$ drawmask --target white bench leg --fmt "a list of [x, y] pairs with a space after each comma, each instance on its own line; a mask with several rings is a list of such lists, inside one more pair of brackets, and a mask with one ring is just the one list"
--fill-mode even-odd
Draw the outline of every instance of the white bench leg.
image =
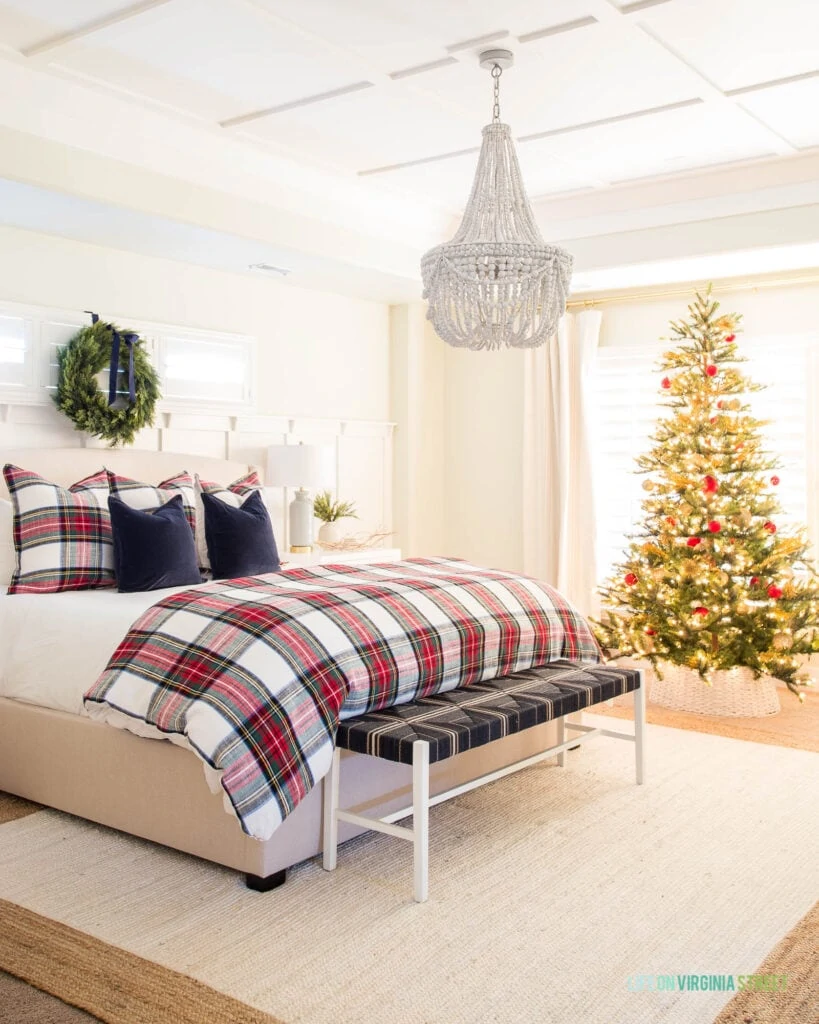
[[[565, 717], [561, 716], [557, 721], [557, 746], [565, 742]], [[565, 751], [561, 751], [557, 756], [557, 764], [560, 768], [565, 766]]]
[[414, 898], [416, 902], [425, 902], [428, 896], [429, 826], [429, 745], [427, 741], [418, 740], [413, 743], [413, 846], [414, 868]]
[[328, 871], [336, 869], [337, 859], [338, 833], [338, 820], [337, 816], [339, 797], [340, 751], [337, 747], [333, 753], [333, 757], [330, 771], [323, 781], [323, 868]]
[[646, 706], [645, 673], [641, 672], [639, 689], [634, 693], [635, 752], [636, 783], [640, 785], [644, 783], [644, 736], [645, 730]]

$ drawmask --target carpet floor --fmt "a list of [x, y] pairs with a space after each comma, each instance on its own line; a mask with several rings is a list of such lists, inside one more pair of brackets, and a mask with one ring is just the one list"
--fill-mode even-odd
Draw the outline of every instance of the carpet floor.
[[[0, 913], [33, 950], [51, 927], [75, 959], [67, 974], [99, 976], [92, 958], [112, 949], [135, 1004], [143, 991], [158, 989], [157, 1006], [185, 1006], [180, 979], [199, 981], [203, 1014], [211, 999], [233, 999], [255, 1020], [305, 1024], [362, 1024], [387, 1019], [396, 1024], [621, 1024], [706, 1024], [724, 1010], [732, 993], [724, 991], [635, 991], [635, 978], [674, 974], [751, 974], [810, 910], [819, 889], [819, 837], [814, 822], [819, 760], [815, 754], [653, 726], [649, 730], [649, 775], [645, 787], [634, 787], [632, 746], [602, 739], [571, 755], [565, 771], [545, 764], [432, 809], [431, 898], [424, 906], [411, 901], [411, 850], [380, 835], [363, 837], [341, 847], [338, 870], [328, 876], [314, 861], [296, 867], [283, 888], [265, 896], [248, 892], [235, 873], [52, 811], [41, 811], [0, 826]], [[777, 1024], [807, 1024], [804, 998], [797, 1017], [789, 999], [806, 997], [798, 972], [788, 993], [762, 993]], [[105, 1016], [106, 1010], [86, 1000], [85, 1008], [116, 1024], [144, 1018]], [[95, 940], [78, 961], [68, 935]], [[145, 962], [156, 969], [147, 982]]]

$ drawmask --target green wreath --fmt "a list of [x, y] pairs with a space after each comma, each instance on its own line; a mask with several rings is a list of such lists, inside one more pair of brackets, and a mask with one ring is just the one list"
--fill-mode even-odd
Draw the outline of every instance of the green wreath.
[[[58, 350], [58, 381], [55, 403], [79, 430], [108, 441], [111, 446], [132, 444], [138, 431], [153, 424], [156, 404], [161, 397], [158, 376], [148, 358], [141, 340], [134, 334], [119, 329], [94, 317], [93, 325], [80, 329], [65, 346]], [[96, 376], [110, 366], [115, 344], [119, 344], [117, 383], [124, 374], [127, 392], [131, 362], [133, 358], [133, 395], [123, 400], [118, 387], [116, 401], [112, 404], [100, 388]]]

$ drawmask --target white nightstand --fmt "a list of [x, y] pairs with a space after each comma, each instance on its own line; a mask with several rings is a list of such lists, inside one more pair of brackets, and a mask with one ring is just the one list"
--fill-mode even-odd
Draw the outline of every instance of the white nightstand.
[[315, 548], [310, 554], [282, 552], [280, 557], [283, 569], [294, 568], [329, 563], [356, 564], [379, 563], [397, 561], [401, 559], [401, 550], [396, 548], [376, 548], [352, 551], [341, 551], [333, 552]]

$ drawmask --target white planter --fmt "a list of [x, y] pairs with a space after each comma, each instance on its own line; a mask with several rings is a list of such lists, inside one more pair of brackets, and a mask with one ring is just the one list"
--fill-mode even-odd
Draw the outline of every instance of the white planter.
[[336, 544], [344, 537], [344, 531], [340, 520], [331, 522], [324, 522], [319, 529], [317, 539], [320, 544]]
[[773, 677], [765, 676], [755, 679], [751, 670], [743, 667], [717, 671], [711, 674], [711, 685], [703, 681], [697, 672], [689, 668], [663, 663], [660, 667], [663, 678], [655, 677], [649, 695], [651, 703], [674, 710], [686, 711], [705, 715], [735, 717], [760, 717], [775, 714], [780, 710], [780, 705], [776, 681]]

